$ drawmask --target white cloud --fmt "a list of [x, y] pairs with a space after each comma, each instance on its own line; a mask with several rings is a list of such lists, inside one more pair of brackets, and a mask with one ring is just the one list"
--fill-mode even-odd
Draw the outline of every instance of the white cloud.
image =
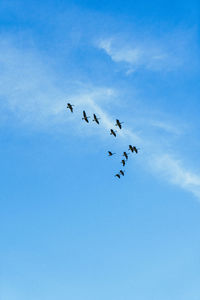
[[182, 133], [182, 129], [176, 124], [177, 125], [173, 124], [170, 124], [172, 123], [157, 120], [153, 120], [151, 121], [150, 122], [151, 126], [158, 128], [167, 132], [171, 134], [180, 135]]
[[[36, 51], [31, 51], [23, 49], [20, 50], [11, 43], [6, 41], [0, 42], [0, 66], [1, 70], [0, 77], [0, 99], [2, 106], [13, 113], [20, 121], [38, 126], [45, 124], [55, 124], [62, 125], [66, 123], [82, 122], [80, 115], [85, 108], [90, 115], [94, 112], [101, 118], [101, 126], [98, 133], [104, 136], [105, 130], [107, 131], [114, 126], [115, 117], [110, 115], [104, 108], [109, 102], [114, 106], [114, 101], [117, 97], [117, 91], [111, 88], [105, 87], [101, 88], [90, 85], [70, 82], [60, 82], [55, 74]], [[142, 153], [141, 165], [145, 166], [147, 163], [151, 168], [152, 172], [158, 173], [169, 182], [178, 186], [192, 193], [200, 199], [200, 176], [184, 167], [184, 161], [178, 160], [167, 154], [163, 146], [158, 143], [155, 145], [155, 138], [153, 142], [144, 131], [138, 133], [132, 128], [123, 129], [123, 133], [117, 132], [123, 145], [127, 145], [130, 139], [143, 148]], [[148, 127], [158, 127], [162, 130], [174, 133], [175, 128], [168, 123], [162, 122], [155, 120], [152, 125], [150, 119]], [[80, 113], [74, 114], [68, 113], [67, 119], [65, 110], [67, 99], [76, 105], [74, 109]], [[129, 56], [128, 60], [135, 63], [140, 59], [141, 51], [137, 50], [131, 53], [125, 52]], [[115, 60], [122, 60], [124, 56], [116, 52], [113, 56]], [[109, 44], [104, 44], [104, 48], [109, 52], [112, 46]], [[93, 134], [95, 131], [90, 126], [85, 128]]]
[[131, 64], [136, 65], [140, 63], [141, 57], [144, 53], [143, 53], [142, 49], [136, 47], [130, 48], [132, 47], [123, 46], [120, 50], [117, 46], [112, 39], [105, 39], [107, 40], [102, 40], [100, 41], [98, 47], [104, 50], [105, 50], [106, 53], [111, 56], [112, 60], [116, 62], [120, 62], [124, 61]]
[[66, 96], [62, 90], [56, 87], [56, 82], [54, 81], [54, 77], [51, 70], [43, 63], [41, 58], [36, 51], [20, 50], [7, 40], [2, 40], [0, 44], [0, 66], [1, 70], [0, 77], [0, 98], [2, 105], [7, 107], [17, 115], [21, 120], [26, 121], [33, 119], [39, 122], [50, 116], [55, 116], [62, 112], [62, 104], [63, 100]]
[[96, 42], [96, 46], [100, 49], [104, 50], [106, 54], [110, 56], [113, 61], [117, 63], [124, 63], [126, 66], [126, 73], [129, 74], [133, 72], [139, 68], [143, 68], [147, 70], [156, 71], [170, 71], [175, 70], [179, 67], [186, 63], [186, 62], [191, 55], [189, 54], [191, 42], [190, 36], [188, 32], [183, 33], [180, 29], [180, 31], [174, 32], [169, 34], [165, 34], [162, 38], [160, 36], [159, 38], [149, 34], [144, 34], [138, 37], [137, 32], [131, 36], [128, 40], [122, 36], [116, 36], [108, 38], [102, 38]]
[[183, 166], [183, 162], [179, 159], [177, 159], [173, 157], [168, 154], [161, 154], [158, 156], [153, 158], [151, 165], [152, 166], [153, 170], [158, 172], [166, 179], [173, 184], [174, 184], [188, 191], [193, 193], [194, 195], [200, 199], [200, 176], [189, 170]]
[[121, 63], [119, 62], [126, 63], [128, 66], [127, 74], [132, 73], [136, 69], [140, 67], [153, 70], [158, 70], [162, 69], [167, 66], [166, 64], [169, 59], [169, 54], [167, 53], [160, 47], [155, 46], [155, 47], [144, 45], [138, 43], [123, 43], [120, 41], [112, 39], [103, 39], [99, 41], [98, 46], [99, 48], [104, 50], [111, 58], [114, 62]]

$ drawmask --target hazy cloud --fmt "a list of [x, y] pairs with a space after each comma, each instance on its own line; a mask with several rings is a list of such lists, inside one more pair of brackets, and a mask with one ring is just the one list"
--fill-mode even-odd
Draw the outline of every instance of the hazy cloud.
[[180, 29], [169, 34], [164, 34], [163, 37], [157, 37], [150, 34], [143, 34], [139, 38], [137, 32], [128, 39], [122, 36], [115, 36], [108, 38], [103, 38], [97, 41], [96, 46], [100, 49], [104, 50], [106, 54], [110, 56], [113, 61], [117, 63], [124, 63], [126, 67], [126, 73], [128, 74], [133, 72], [139, 68], [143, 68], [147, 70], [156, 71], [171, 71], [175, 70], [186, 63], [194, 54], [190, 54], [191, 45], [195, 42], [190, 40], [193, 34], [188, 32], [182, 32]]
[[[1, 70], [0, 77], [0, 93], [1, 109], [4, 107], [23, 122], [37, 125], [44, 124], [64, 124], [67, 122], [82, 122], [80, 115], [83, 109], [87, 110], [89, 114], [96, 113], [101, 119], [102, 129], [108, 130], [114, 126], [115, 118], [104, 108], [109, 101], [114, 104], [114, 100], [117, 96], [117, 90], [109, 87], [98, 87], [90, 85], [86, 83], [72, 83], [67, 86], [65, 81], [58, 84], [58, 80], [57, 76], [51, 67], [47, 65], [38, 52], [18, 48], [8, 41], [0, 41], [0, 66]], [[144, 145], [142, 153], [144, 160], [140, 159], [141, 165], [149, 165], [153, 173], [158, 173], [169, 182], [178, 186], [192, 193], [200, 199], [200, 176], [184, 166], [184, 160], [180, 159], [176, 159], [166, 153], [165, 149], [159, 144], [159, 133], [156, 139], [157, 143], [155, 146], [155, 138], [153, 142], [145, 132], [145, 128], [138, 134], [134, 128], [123, 128], [123, 134], [119, 133], [122, 143], [127, 144], [130, 139], [135, 141], [139, 145]], [[138, 64], [142, 63], [142, 55], [149, 56], [144, 51], [136, 47], [134, 51], [128, 50], [125, 54], [112, 49], [112, 42], [105, 42], [100, 45], [109, 53], [111, 53], [113, 59], [117, 61], [125, 60], [131, 64]], [[157, 126], [162, 130], [173, 133], [177, 130], [169, 123], [161, 122], [155, 119], [151, 125], [152, 120], [150, 120], [148, 129]], [[65, 110], [67, 99], [76, 105], [77, 114], [66, 114]], [[151, 148], [151, 156], [150, 154], [145, 151]], [[103, 135], [103, 131], [99, 128], [99, 134]], [[151, 59], [156, 60], [152, 55]], [[165, 58], [159, 57], [160, 60]], [[156, 149], [159, 148], [159, 153]], [[88, 128], [87, 130], [93, 130]]]

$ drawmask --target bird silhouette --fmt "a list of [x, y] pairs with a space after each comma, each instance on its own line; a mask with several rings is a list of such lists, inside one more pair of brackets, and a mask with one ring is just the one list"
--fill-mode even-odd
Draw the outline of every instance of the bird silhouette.
[[110, 151], [108, 151], [108, 156], [113, 156], [115, 154], [117, 153], [113, 153]]
[[128, 154], [125, 152], [124, 151], [122, 157], [123, 155], [126, 159], [127, 161], [128, 159]]
[[96, 114], [93, 114], [94, 119], [92, 120], [95, 121], [98, 125], [99, 123], [99, 121], [97, 121], [101, 118], [97, 118]]
[[120, 180], [120, 175], [119, 174], [115, 174], [115, 177], [118, 177]]
[[135, 152], [137, 154], [139, 149], [141, 148], [136, 148], [135, 146], [129, 145], [129, 150], [131, 150], [131, 152]]
[[89, 122], [88, 118], [89, 118], [91, 117], [87, 116], [85, 111], [83, 111], [83, 116], [82, 120], [85, 120], [88, 124]]
[[68, 107], [73, 114], [73, 106], [75, 106], [69, 103], [67, 103], [67, 109]]
[[121, 124], [125, 122], [121, 122], [117, 119], [116, 118], [116, 122], [115, 126], [117, 126], [121, 129], [122, 128]]
[[133, 150], [133, 152], [134, 150], [137, 155], [139, 148], [136, 148], [134, 145]]
[[132, 145], [129, 145], [129, 149], [132, 153], [134, 150]]
[[124, 167], [126, 163], [124, 159], [121, 161], [121, 162]]
[[116, 137], [116, 131], [115, 131], [112, 129], [110, 129], [110, 135], [114, 135], [112, 136]]
[[124, 176], [124, 172], [126, 171], [120, 170], [121, 175]]

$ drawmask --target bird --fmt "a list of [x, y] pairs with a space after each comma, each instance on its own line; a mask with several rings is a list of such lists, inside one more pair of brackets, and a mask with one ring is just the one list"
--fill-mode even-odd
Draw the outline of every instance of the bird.
[[126, 159], [127, 161], [128, 159], [128, 154], [125, 152], [124, 151], [122, 157], [123, 155]]
[[113, 153], [110, 151], [108, 151], [108, 156], [113, 156], [115, 154], [117, 153]]
[[125, 122], [121, 122], [117, 119], [116, 118], [116, 122], [115, 126], [117, 126], [121, 129], [122, 128], [121, 124]]
[[124, 176], [124, 172], [126, 171], [120, 170], [121, 175]]
[[97, 118], [96, 114], [93, 114], [94, 119], [92, 120], [95, 121], [98, 125], [99, 123], [99, 121], [97, 121], [101, 118]]
[[120, 180], [120, 175], [119, 174], [115, 174], [115, 177], [118, 177]]
[[130, 149], [132, 153], [134, 150], [132, 145], [129, 145], [129, 151]]
[[112, 129], [110, 129], [110, 135], [112, 135], [116, 137], [116, 131], [115, 131]]
[[125, 166], [125, 162], [126, 163], [124, 159], [121, 161], [121, 162], [123, 166]]
[[133, 152], [134, 150], [137, 155], [139, 148], [136, 148], [134, 145], [133, 150]]
[[89, 122], [88, 118], [91, 118], [89, 116], [87, 117], [86, 113], [87, 112], [83, 111], [83, 116], [82, 120], [85, 120], [88, 124]]
[[73, 114], [73, 106], [75, 106], [69, 103], [67, 103], [67, 109], [68, 107]]

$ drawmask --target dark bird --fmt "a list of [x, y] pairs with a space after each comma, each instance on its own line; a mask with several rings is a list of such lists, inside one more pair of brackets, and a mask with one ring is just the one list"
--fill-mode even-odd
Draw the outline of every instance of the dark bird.
[[129, 145], [129, 151], [130, 149], [132, 153], [134, 150], [132, 145]]
[[121, 162], [123, 166], [125, 166], [125, 162], [126, 163], [124, 159], [121, 161]]
[[116, 131], [115, 131], [112, 129], [110, 129], [110, 135], [112, 135], [116, 137]]
[[125, 152], [124, 151], [122, 157], [123, 155], [126, 159], [127, 161], [128, 159], [128, 154]]
[[139, 148], [136, 148], [134, 145], [133, 150], [133, 152], [134, 150], [137, 155]]
[[83, 116], [82, 120], [85, 120], [88, 124], [89, 122], [88, 118], [91, 118], [89, 116], [87, 117], [86, 113], [87, 112], [83, 111]]
[[97, 118], [97, 117], [94, 113], [93, 115], [94, 119], [92, 120], [95, 121], [98, 125], [99, 123], [99, 121], [97, 121], [101, 118]]
[[116, 121], [115, 127], [116, 126], [117, 126], [121, 129], [122, 128], [121, 124], [125, 123], [124, 122], [120, 122], [117, 118]]
[[118, 174], [116, 174], [115, 177], [118, 177], [120, 180], [120, 175]]
[[73, 114], [73, 106], [75, 106], [69, 103], [67, 103], [67, 109], [68, 107]]
[[120, 170], [121, 175], [124, 176], [124, 172], [126, 171]]
[[113, 156], [115, 154], [117, 153], [113, 153], [110, 151], [108, 151], [108, 156]]

